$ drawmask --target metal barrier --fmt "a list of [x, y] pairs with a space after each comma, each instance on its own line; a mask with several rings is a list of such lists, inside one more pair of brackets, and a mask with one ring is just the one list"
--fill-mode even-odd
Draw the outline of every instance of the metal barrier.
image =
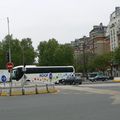
[[5, 87], [1, 87], [0, 90], [0, 95], [3, 96], [8, 96], [21, 95], [25, 95], [38, 94], [49, 93], [56, 92], [55, 85], [51, 83], [52, 84], [48, 84], [40, 85], [41, 84], [33, 85], [29, 85], [19, 86]]

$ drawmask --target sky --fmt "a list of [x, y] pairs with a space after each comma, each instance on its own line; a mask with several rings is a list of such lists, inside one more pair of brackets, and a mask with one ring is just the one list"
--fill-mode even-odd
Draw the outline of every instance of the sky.
[[4, 39], [4, 37], [8, 34], [7, 21], [7, 17], [9, 17], [10, 32], [13, 36], [13, 38], [17, 38], [21, 40], [23, 38], [31, 38], [34, 47], [37, 48], [38, 44], [42, 41], [47, 41], [52, 38], [55, 38], [60, 44], [69, 43], [77, 38], [80, 38], [84, 36], [89, 36], [89, 33], [92, 29], [94, 25], [99, 25], [102, 21], [103, 25], [108, 25], [109, 23], [110, 14], [114, 11], [116, 6], [120, 7], [120, 0], [0, 0], [0, 41]]

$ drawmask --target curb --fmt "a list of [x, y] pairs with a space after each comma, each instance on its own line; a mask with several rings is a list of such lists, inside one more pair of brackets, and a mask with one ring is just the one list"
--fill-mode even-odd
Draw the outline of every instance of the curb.
[[37, 94], [35, 91], [25, 92], [23, 95], [22, 92], [18, 91], [15, 91], [11, 93], [11, 95], [7, 92], [2, 92], [0, 95], [1, 96], [19, 96], [32, 95], [43, 94], [56, 93], [57, 91], [57, 89], [49, 89], [49, 91], [47, 90], [41, 90], [37, 91]]

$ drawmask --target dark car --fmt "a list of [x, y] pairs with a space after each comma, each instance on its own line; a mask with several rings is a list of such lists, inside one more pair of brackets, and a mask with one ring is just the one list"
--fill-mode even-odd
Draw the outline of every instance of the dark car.
[[89, 80], [93, 82], [96, 81], [104, 81], [109, 80], [109, 76], [101, 75], [96, 75], [89, 78]]
[[65, 79], [63, 79], [59, 81], [60, 84], [64, 84], [64, 85], [68, 84], [73, 85], [78, 84], [82, 84], [82, 79], [80, 77], [76, 76], [69, 76]]

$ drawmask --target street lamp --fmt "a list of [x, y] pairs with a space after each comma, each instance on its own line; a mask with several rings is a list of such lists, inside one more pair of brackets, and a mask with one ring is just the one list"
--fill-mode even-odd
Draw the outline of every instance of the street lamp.
[[20, 45], [22, 52], [22, 62], [24, 67], [25, 63], [25, 59], [24, 52], [24, 45], [23, 47], [21, 46]]
[[9, 45], [9, 61], [11, 64], [11, 51], [10, 38], [10, 33], [9, 22], [9, 18], [7, 16], [7, 21], [8, 29], [8, 33]]
[[[10, 37], [10, 33], [9, 22], [9, 18], [7, 16], [7, 21], [8, 29], [8, 33], [9, 45], [9, 63], [11, 63], [11, 50]], [[11, 92], [12, 84], [12, 72], [10, 68], [9, 72], [10, 70], [10, 79], [9, 77], [10, 85], [10, 92], [9, 90], [10, 97], [11, 95], [12, 90]]]
[[84, 40], [83, 43], [83, 74], [86, 78], [87, 77], [87, 73], [86, 62], [86, 51], [85, 53], [86, 45], [86, 36], [84, 36], [83, 39]]

